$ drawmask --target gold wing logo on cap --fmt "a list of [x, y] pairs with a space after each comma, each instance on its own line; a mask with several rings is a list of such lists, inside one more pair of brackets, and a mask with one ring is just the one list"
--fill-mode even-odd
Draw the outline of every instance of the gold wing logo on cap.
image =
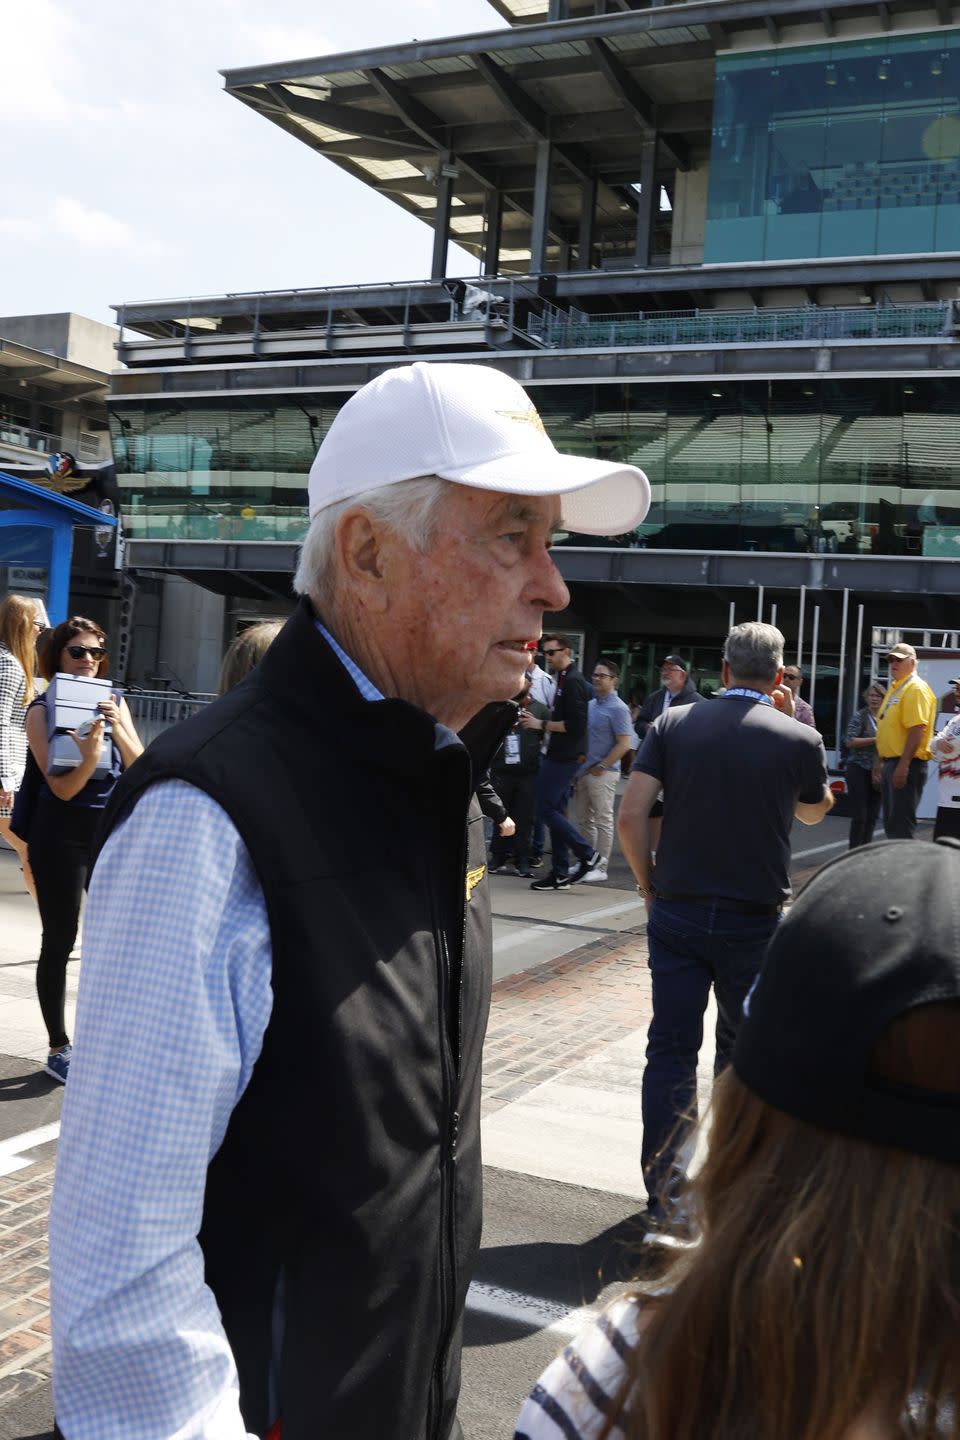
[[546, 436], [546, 431], [542, 420], [536, 409], [531, 405], [526, 411], [519, 411], [497, 410], [497, 414], [520, 423], [529, 423], [542, 434]]
[[466, 871], [466, 888], [465, 893], [467, 903], [471, 902], [473, 892], [482, 880], [486, 872], [486, 866], [485, 864], [473, 869]]

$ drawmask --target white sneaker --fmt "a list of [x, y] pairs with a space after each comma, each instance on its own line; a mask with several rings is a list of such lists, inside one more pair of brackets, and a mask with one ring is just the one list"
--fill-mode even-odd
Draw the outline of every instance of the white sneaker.
[[608, 880], [608, 873], [607, 869], [601, 866], [587, 872], [583, 877], [584, 883], [599, 882], [604, 882]]

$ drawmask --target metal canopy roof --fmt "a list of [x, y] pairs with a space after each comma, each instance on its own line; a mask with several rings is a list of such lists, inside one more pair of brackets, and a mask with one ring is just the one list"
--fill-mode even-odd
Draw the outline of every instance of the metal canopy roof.
[[538, 245], [546, 146], [552, 147], [544, 256], [550, 269], [567, 269], [565, 246], [576, 243], [586, 189], [596, 184], [595, 235], [600, 247], [618, 255], [633, 248], [642, 152], [656, 142], [652, 185], [669, 184], [675, 170], [689, 168], [691, 150], [707, 148], [711, 123], [715, 52], [732, 45], [755, 48], [798, 36], [808, 40], [835, 35], [838, 20], [867, 19], [883, 30], [917, 0], [835, 0], [827, 6], [812, 0], [703, 0], [578, 19], [223, 72], [227, 91], [430, 226], [449, 209], [449, 236], [469, 252], [483, 257], [490, 231], [499, 229], [497, 252], [500, 272], [528, 272]]
[[53, 392], [58, 399], [64, 400], [94, 397], [101, 400], [106, 396], [109, 378], [105, 373], [63, 358], [52, 353], [35, 349], [0, 337], [0, 380], [29, 382]]

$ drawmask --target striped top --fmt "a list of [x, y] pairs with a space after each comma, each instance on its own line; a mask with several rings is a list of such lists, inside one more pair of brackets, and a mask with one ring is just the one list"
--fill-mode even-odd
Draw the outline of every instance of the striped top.
[[[513, 1440], [597, 1440], [609, 1416], [619, 1419], [617, 1403], [625, 1377], [625, 1359], [638, 1343], [642, 1302], [666, 1297], [668, 1289], [646, 1295], [625, 1297], [608, 1306], [595, 1322], [561, 1353], [542, 1374], [521, 1411]], [[911, 1394], [902, 1422], [902, 1436], [915, 1435], [917, 1426], [929, 1423], [929, 1402], [920, 1389]], [[955, 1408], [950, 1402], [937, 1416], [933, 1433], [944, 1438], [954, 1434]], [[624, 1440], [626, 1430], [616, 1422], [609, 1432], [610, 1440]]]
[[[635, 1296], [615, 1301], [600, 1315], [595, 1323], [566, 1348], [543, 1373], [523, 1407], [517, 1423], [515, 1440], [596, 1440], [608, 1418], [616, 1413], [616, 1404], [625, 1376], [624, 1360], [637, 1343], [641, 1300]], [[610, 1431], [611, 1440], [622, 1440], [625, 1432], [618, 1423]]]
[[20, 663], [6, 645], [0, 643], [0, 790], [16, 791], [21, 783], [26, 763], [27, 743], [25, 729], [25, 707], [24, 703], [25, 675]]

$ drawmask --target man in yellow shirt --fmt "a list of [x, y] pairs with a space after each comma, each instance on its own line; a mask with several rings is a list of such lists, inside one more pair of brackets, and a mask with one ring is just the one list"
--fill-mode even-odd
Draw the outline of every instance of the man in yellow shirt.
[[877, 718], [875, 777], [881, 781], [885, 835], [888, 839], [916, 837], [917, 805], [927, 777], [927, 764], [932, 754], [931, 745], [936, 713], [936, 698], [932, 690], [916, 673], [917, 658], [914, 647], [901, 641], [884, 657], [890, 667], [890, 685]]

